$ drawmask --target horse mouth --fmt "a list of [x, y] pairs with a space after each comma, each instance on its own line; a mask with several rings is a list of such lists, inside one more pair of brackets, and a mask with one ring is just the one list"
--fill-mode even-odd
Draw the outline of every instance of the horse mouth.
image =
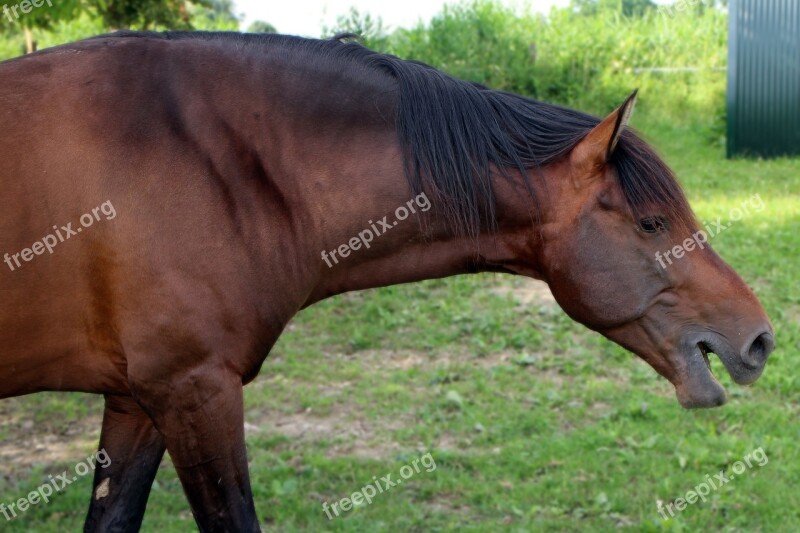
[[746, 345], [746, 349], [739, 352], [722, 336], [715, 333], [707, 332], [685, 339], [681, 364], [677, 368], [674, 384], [680, 403], [687, 408], [700, 408], [720, 406], [726, 402], [725, 390], [713, 374], [708, 354], [716, 354], [734, 382], [739, 385], [750, 385], [760, 377], [765, 367], [766, 360], [774, 345], [774, 341], [771, 331], [760, 333]]
[[707, 408], [721, 406], [727, 401], [725, 390], [714, 375], [709, 358], [709, 353], [716, 353], [712, 347], [705, 342], [699, 342], [692, 346], [681, 376], [675, 386], [678, 399], [683, 407], [692, 409], [697, 408]]
[[704, 343], [700, 342], [698, 345], [707, 368], [711, 375], [716, 379], [713, 373], [708, 355], [708, 353], [713, 353], [711, 349]]

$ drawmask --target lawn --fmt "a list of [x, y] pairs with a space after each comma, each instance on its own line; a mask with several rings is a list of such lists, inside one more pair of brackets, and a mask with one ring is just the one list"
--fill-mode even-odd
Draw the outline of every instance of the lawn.
[[[601, 531], [619, 527], [640, 531], [800, 531], [800, 436], [797, 374], [790, 366], [800, 350], [800, 261], [800, 159], [727, 161], [706, 130], [635, 116], [634, 123], [676, 169], [701, 220], [726, 219], [730, 210], [758, 194], [765, 205], [711, 240], [714, 247], [756, 291], [774, 323], [777, 345], [763, 377], [750, 388], [735, 386], [714, 357], [714, 371], [730, 394], [730, 403], [716, 410], [687, 411], [680, 408], [671, 386], [642, 361], [572, 321], [555, 305], [542, 285], [503, 275], [473, 275], [355, 293], [330, 299], [302, 312], [292, 323], [245, 394], [249, 457], [257, 509], [263, 525], [277, 531]], [[4, 458], [0, 502], [12, 502], [91, 454], [99, 433], [102, 398], [85, 395], [47, 393], [1, 402], [0, 456]], [[0, 524], [3, 531], [60, 531], [80, 529], [91, 490], [90, 474], [9, 522]], [[190, 531], [196, 527], [168, 458], [157, 476], [142, 530], [146, 531]], [[401, 482], [330, 521], [321, 504], [336, 502], [388, 475]], [[669, 504], [722, 471], [730, 481], [664, 521], [657, 504]], [[735, 464], [759, 448], [767, 459], [731, 476]], [[429, 452], [434, 463], [403, 480], [401, 470]]]

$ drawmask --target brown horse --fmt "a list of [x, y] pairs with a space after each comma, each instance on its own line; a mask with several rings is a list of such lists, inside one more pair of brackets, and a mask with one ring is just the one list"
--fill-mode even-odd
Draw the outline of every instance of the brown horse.
[[[125, 33], [66, 45], [0, 64], [0, 253], [5, 254], [0, 269], [0, 398], [47, 390], [104, 393], [106, 402], [100, 443], [113, 463], [97, 471], [86, 531], [131, 531], [140, 526], [150, 488], [165, 449], [170, 453], [201, 531], [258, 531], [259, 527], [249, 481], [243, 426], [242, 387], [256, 376], [273, 343], [298, 309], [346, 291], [480, 271], [514, 273], [545, 280], [568, 315], [639, 355], [674, 385], [682, 406], [717, 407], [726, 395], [707, 367], [707, 352], [716, 352], [737, 384], [757, 380], [774, 345], [771, 324], [753, 292], [703, 241], [685, 198], [671, 171], [643, 141], [625, 127], [635, 95], [604, 119], [457, 80], [429, 67], [369, 51], [358, 44], [287, 37], [189, 33], [137, 34]], [[665, 251], [674, 252], [668, 264], [656, 259]]]

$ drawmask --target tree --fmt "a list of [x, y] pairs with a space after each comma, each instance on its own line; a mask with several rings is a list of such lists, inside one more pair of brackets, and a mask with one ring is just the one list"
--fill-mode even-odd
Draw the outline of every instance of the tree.
[[642, 17], [649, 10], [655, 9], [658, 6], [651, 0], [622, 0], [622, 11], [625, 16], [634, 17]]
[[648, 10], [657, 8], [655, 3], [651, 0], [571, 0], [571, 6], [574, 11], [579, 14], [589, 16], [595, 15], [600, 11], [607, 11], [607, 10], [620, 12], [624, 15], [630, 17], [642, 17]]
[[591, 16], [597, 14], [597, 0], [571, 0], [570, 5], [573, 11], [581, 15]]
[[130, 28], [148, 29], [154, 26], [189, 29], [192, 27], [190, 20], [190, 10], [192, 5], [213, 8], [215, 4], [223, 3], [230, 13], [231, 0], [141, 0], [57, 0], [32, 9], [29, 3], [27, 13], [22, 12], [21, 5], [16, 5], [17, 11], [9, 11], [7, 15], [0, 17], [0, 27], [4, 34], [14, 35], [16, 27], [25, 39], [25, 48], [28, 53], [35, 51], [33, 36], [33, 30], [48, 30], [58, 23], [76, 19], [83, 13], [88, 13], [93, 18], [100, 19], [106, 29], [111, 30]]
[[248, 27], [247, 32], [250, 33], [277, 33], [277, 29], [271, 24], [263, 21], [255, 21]]
[[205, 31], [239, 31], [239, 18], [233, 13], [234, 7], [232, 0], [210, 0], [204, 5], [192, 4], [190, 10], [190, 24], [192, 28]]
[[83, 0], [90, 4], [94, 4], [94, 10], [102, 19], [107, 28], [114, 29], [133, 28], [147, 30], [154, 26], [158, 26], [173, 29], [193, 29], [191, 18], [196, 7], [207, 8], [220, 20], [235, 21], [238, 29], [238, 21], [232, 13], [233, 7], [232, 0]]
[[79, 15], [82, 5], [82, 0], [64, 0], [56, 3], [51, 2], [37, 8], [30, 5], [26, 5], [27, 14], [18, 3], [5, 9], [0, 17], [0, 28], [3, 32], [12, 36], [19, 35], [24, 39], [25, 52], [30, 53], [36, 50], [32, 30], [36, 28], [50, 28], [55, 22], [72, 19]]
[[323, 37], [329, 37], [337, 34], [350, 33], [358, 35], [362, 38], [366, 46], [375, 49], [382, 49], [388, 37], [387, 32], [380, 17], [374, 17], [368, 13], [361, 13], [356, 7], [351, 7], [348, 14], [338, 16], [336, 23], [332, 28], [327, 27], [323, 27]]

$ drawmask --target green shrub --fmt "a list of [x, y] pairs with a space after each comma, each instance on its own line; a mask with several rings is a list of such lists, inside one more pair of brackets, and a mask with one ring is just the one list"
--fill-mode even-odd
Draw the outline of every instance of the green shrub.
[[[615, 8], [608, 2], [586, 12], [568, 8], [551, 10], [548, 16], [513, 10], [493, 0], [475, 0], [447, 6], [427, 24], [421, 24], [409, 30], [398, 30], [381, 42], [384, 50], [402, 57], [423, 61], [464, 79], [601, 114], [617, 106], [631, 90], [638, 87], [641, 91], [640, 105], [645, 112], [682, 122], [694, 121], [699, 117], [712, 122], [724, 120], [724, 107], [727, 15], [722, 10], [712, 9], [677, 12], [667, 16], [667, 10], [643, 9], [638, 16], [625, 16], [624, 6]], [[651, 71], [642, 69], [665, 68], [696, 68], [692, 71]]]

